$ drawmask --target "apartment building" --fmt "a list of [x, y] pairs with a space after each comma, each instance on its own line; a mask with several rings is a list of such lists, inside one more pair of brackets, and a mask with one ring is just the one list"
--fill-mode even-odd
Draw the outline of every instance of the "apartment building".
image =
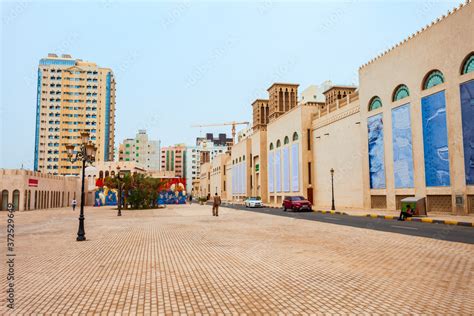
[[125, 139], [119, 146], [119, 161], [131, 162], [135, 162], [143, 166], [146, 170], [150, 170], [157, 171], [160, 169], [161, 153], [160, 148], [160, 140], [150, 140], [146, 131], [147, 130], [139, 130], [134, 138]]

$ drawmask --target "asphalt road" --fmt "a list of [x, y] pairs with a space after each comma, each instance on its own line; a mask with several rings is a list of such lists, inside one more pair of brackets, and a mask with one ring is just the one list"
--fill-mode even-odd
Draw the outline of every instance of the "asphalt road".
[[452, 225], [391, 220], [376, 218], [353, 216], [333, 214], [324, 214], [317, 212], [285, 212], [281, 209], [265, 208], [246, 208], [241, 205], [221, 205], [223, 206], [238, 210], [256, 212], [279, 216], [323, 222], [332, 224], [349, 226], [368, 229], [396, 233], [407, 235], [417, 236], [448, 241], [474, 244], [474, 228]]

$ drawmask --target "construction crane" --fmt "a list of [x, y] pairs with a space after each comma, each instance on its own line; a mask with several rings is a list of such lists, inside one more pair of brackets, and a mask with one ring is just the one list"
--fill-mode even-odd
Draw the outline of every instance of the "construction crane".
[[235, 140], [236, 130], [236, 126], [239, 125], [248, 125], [251, 123], [247, 122], [241, 122], [231, 121], [233, 122], [228, 122], [217, 124], [213, 124], [195, 125], [190, 126], [192, 127], [196, 127], [200, 128], [204, 127], [223, 126], [227, 126], [231, 125], [232, 127], [232, 138], [234, 142]]

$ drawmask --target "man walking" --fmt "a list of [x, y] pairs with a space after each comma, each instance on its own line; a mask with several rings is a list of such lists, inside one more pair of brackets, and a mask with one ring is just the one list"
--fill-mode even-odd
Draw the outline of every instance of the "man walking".
[[76, 199], [73, 199], [71, 205], [72, 203], [73, 212], [75, 210], [77, 203]]
[[212, 210], [213, 212], [213, 216], [218, 216], [218, 210], [221, 203], [221, 199], [220, 197], [216, 192], [213, 201], [213, 206]]

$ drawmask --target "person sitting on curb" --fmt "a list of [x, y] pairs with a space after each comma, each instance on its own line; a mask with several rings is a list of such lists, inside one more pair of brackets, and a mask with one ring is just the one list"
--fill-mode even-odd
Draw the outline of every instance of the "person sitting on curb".
[[412, 217], [414, 213], [410, 205], [407, 205], [405, 211], [402, 210], [398, 219], [398, 220], [403, 221], [407, 218], [410, 217]]

